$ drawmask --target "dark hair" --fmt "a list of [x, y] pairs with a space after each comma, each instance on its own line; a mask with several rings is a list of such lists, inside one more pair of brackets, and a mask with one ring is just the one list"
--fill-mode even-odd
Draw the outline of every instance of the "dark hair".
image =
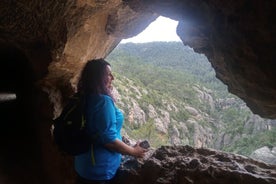
[[103, 94], [107, 95], [112, 96], [111, 93], [110, 89], [107, 88], [105, 84], [108, 76], [106, 68], [111, 65], [108, 62], [103, 59], [95, 59], [87, 61], [87, 62], [82, 71], [78, 84], [78, 93], [81, 94], [87, 95], [88, 94]]

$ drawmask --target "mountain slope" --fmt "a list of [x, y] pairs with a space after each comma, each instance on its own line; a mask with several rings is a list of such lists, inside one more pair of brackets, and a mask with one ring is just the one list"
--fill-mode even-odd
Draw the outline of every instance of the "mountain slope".
[[[227, 92], [227, 87], [215, 78], [215, 73], [210, 64], [204, 55], [194, 53], [192, 49], [184, 46], [179, 42], [152, 42], [154, 43], [136, 44], [131, 43], [125, 44], [121, 44], [111, 53], [107, 59], [111, 63], [116, 79], [114, 84], [117, 91], [118, 105], [125, 113], [126, 119], [124, 129], [129, 136], [138, 139], [147, 139], [156, 147], [166, 144], [188, 144], [197, 147], [208, 147], [225, 150], [247, 155], [261, 146], [275, 146], [276, 141], [271, 132], [275, 131], [275, 120], [265, 120], [251, 113], [251, 112], [242, 101], [235, 96]], [[254, 136], [258, 136], [267, 137], [260, 143], [253, 143], [249, 148], [245, 149], [244, 148], [249, 139], [254, 141]]]

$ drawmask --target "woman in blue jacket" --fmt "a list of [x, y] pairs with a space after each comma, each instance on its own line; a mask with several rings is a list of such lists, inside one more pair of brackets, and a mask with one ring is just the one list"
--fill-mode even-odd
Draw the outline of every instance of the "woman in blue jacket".
[[87, 62], [82, 71], [78, 85], [78, 93], [85, 96], [85, 109], [86, 121], [89, 135], [94, 138], [91, 150], [81, 155], [75, 156], [75, 169], [78, 175], [78, 184], [87, 183], [93, 183], [102, 184], [109, 183], [114, 177], [121, 163], [121, 154], [125, 154], [137, 157], [143, 157], [146, 151], [146, 150], [141, 147], [137, 144], [133, 147], [130, 146], [122, 142], [122, 138], [120, 132], [123, 123], [124, 117], [121, 111], [116, 107], [114, 99], [112, 95], [112, 82], [114, 78], [112, 74], [110, 64], [103, 59], [95, 59]]

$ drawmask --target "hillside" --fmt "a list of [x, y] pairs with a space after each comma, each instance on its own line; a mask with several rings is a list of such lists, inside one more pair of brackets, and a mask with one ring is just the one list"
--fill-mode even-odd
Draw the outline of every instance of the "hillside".
[[263, 146], [276, 147], [276, 140], [275, 136], [276, 130], [276, 120], [271, 120], [263, 119], [256, 115], [252, 114], [243, 101], [228, 92], [227, 87], [218, 80], [215, 76], [215, 72], [204, 55], [194, 53], [192, 49], [184, 46], [179, 42], [152, 42], [154, 43], [135, 44], [131, 43], [121, 44], [111, 53], [107, 59], [111, 64], [116, 79], [114, 83], [118, 106], [124, 111], [126, 119], [124, 127], [125, 133], [130, 137], [136, 139], [148, 139], [154, 147], [158, 147], [162, 145], [189, 145], [197, 147], [204, 147], [213, 148], [246, 155], [250, 155], [253, 151]]

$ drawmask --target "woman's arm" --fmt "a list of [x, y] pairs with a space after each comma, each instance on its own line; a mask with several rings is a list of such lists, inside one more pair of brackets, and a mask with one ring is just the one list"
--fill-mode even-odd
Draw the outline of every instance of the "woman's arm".
[[116, 140], [110, 143], [105, 144], [105, 147], [113, 151], [120, 152], [118, 153], [129, 155], [136, 157], [144, 157], [145, 153], [146, 151], [147, 153], [147, 149], [145, 149], [139, 146], [139, 142], [133, 147], [128, 145], [121, 141], [117, 139]]
[[117, 137], [116, 118], [114, 102], [113, 101], [110, 97], [103, 95], [102, 97], [103, 103], [101, 103], [102, 105], [100, 109], [96, 115], [95, 121], [100, 123], [96, 123], [95, 126], [96, 126], [100, 136], [99, 137], [101, 143], [107, 148], [111, 150], [119, 153], [133, 156], [138, 157], [143, 157], [145, 152], [148, 151], [139, 146], [139, 143], [133, 147], [126, 144], [120, 140], [115, 137]]

